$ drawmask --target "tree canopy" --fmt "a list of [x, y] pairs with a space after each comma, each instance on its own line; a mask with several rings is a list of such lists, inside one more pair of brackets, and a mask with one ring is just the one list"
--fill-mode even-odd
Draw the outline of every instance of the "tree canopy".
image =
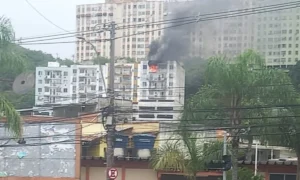
[[[227, 131], [230, 133], [232, 150], [232, 166], [233, 164], [232, 180], [237, 180], [238, 166], [237, 160], [239, 143], [241, 138], [260, 138], [260, 136], [255, 136], [255, 132], [261, 131], [266, 132], [268, 127], [267, 123], [271, 121], [275, 122], [275, 119], [266, 118], [273, 115], [273, 109], [280, 105], [293, 103], [295, 99], [295, 94], [292, 86], [284, 86], [287, 84], [291, 84], [291, 80], [287, 74], [281, 70], [277, 69], [271, 69], [266, 67], [263, 60], [256, 52], [249, 50], [233, 59], [228, 59], [224, 57], [214, 57], [210, 59], [205, 70], [204, 76], [205, 84], [200, 88], [198, 92], [189, 99], [186, 104], [181, 123], [185, 125], [190, 124], [201, 124], [207, 127], [230, 127]], [[268, 108], [262, 108], [265, 106], [271, 106]]]
[[[12, 42], [13, 42], [15, 38], [13, 29], [10, 20], [4, 17], [0, 17], [0, 65], [1, 63], [0, 72], [3, 73], [8, 73], [10, 72], [15, 74], [23, 71], [26, 64], [25, 64], [24, 60], [20, 54], [15, 52], [12, 47], [13, 46]], [[11, 104], [9, 100], [7, 100], [4, 95], [3, 97], [2, 91], [0, 91], [0, 111], [1, 113], [0, 118], [1, 118], [5, 117], [8, 130], [16, 137], [20, 137], [22, 133], [21, 128], [21, 118], [19, 114], [15, 109], [13, 105]]]

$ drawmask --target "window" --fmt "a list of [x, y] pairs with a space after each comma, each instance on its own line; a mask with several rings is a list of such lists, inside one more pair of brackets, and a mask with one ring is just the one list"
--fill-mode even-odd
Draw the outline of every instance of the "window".
[[173, 111], [173, 107], [157, 107], [157, 110], [160, 111]]
[[67, 87], [66, 89], [65, 87], [63, 90], [64, 93], [67, 93], [68, 91]]
[[95, 91], [96, 90], [96, 86], [91, 86], [91, 90]]
[[42, 92], [42, 88], [38, 88], [38, 92]]
[[174, 67], [175, 66], [171, 65], [170, 64], [169, 69], [174, 69]]
[[140, 48], [144, 48], [144, 44], [138, 44], [138, 46], [136, 47]]
[[143, 65], [143, 69], [147, 69], [147, 65]]
[[101, 86], [99, 86], [99, 91], [102, 91], [103, 89], [103, 87]]
[[71, 81], [76, 82], [77, 78], [76, 80], [76, 77], [73, 77], [73, 80]]
[[42, 71], [38, 71], [38, 75], [42, 75], [43, 74]]
[[84, 69], [80, 69], [80, 73], [84, 73]]
[[42, 84], [42, 80], [38, 80], [38, 84]]
[[270, 174], [270, 176], [269, 180], [296, 180], [296, 175], [288, 174]]
[[147, 86], [147, 82], [143, 82], [142, 84], [144, 88], [145, 87]]
[[171, 96], [173, 95], [173, 91], [171, 90], [170, 90], [168, 95]]
[[157, 118], [169, 119], [173, 119], [173, 115], [157, 115]]
[[139, 118], [155, 118], [154, 114], [141, 114], [140, 113]]
[[45, 92], [49, 92], [49, 87], [45, 87]]
[[64, 72], [64, 76], [68, 76], [68, 72]]
[[77, 70], [75, 69], [73, 69], [73, 73], [76, 74], [77, 72]]
[[169, 82], [169, 86], [173, 86], [173, 82]]
[[139, 109], [140, 110], [150, 110], [154, 111], [155, 109], [155, 107], [144, 106], [140, 106]]

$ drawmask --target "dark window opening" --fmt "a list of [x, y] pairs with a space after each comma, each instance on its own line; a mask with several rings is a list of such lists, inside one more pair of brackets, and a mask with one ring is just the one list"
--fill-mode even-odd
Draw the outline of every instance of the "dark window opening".
[[160, 111], [173, 111], [173, 107], [157, 107], [157, 110]]
[[154, 114], [142, 114], [138, 116], [140, 117], [138, 118], [155, 118]]
[[169, 119], [173, 119], [173, 115], [157, 115], [157, 118]]
[[174, 102], [174, 100], [158, 100], [158, 102]]
[[141, 106], [138, 108], [141, 110], [155, 110], [155, 107], [151, 107]]

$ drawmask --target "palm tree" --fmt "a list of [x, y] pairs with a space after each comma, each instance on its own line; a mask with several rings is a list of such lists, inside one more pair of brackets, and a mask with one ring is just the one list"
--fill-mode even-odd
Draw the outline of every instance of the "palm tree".
[[[14, 32], [11, 24], [10, 20], [4, 17], [0, 17], [0, 62], [1, 66], [0, 70], [2, 74], [13, 71], [15, 72], [19, 71], [19, 72], [23, 70], [25, 66], [25, 64], [23, 60], [18, 54], [13, 51], [15, 45], [13, 43], [15, 40]], [[0, 93], [0, 111], [1, 113], [0, 118], [6, 118], [7, 127], [10, 132], [16, 137], [20, 137], [21, 135], [21, 119], [19, 113], [15, 110], [14, 106]]]
[[[249, 50], [233, 59], [229, 59], [222, 57], [215, 57], [211, 58], [207, 66], [205, 74], [206, 84], [188, 101], [184, 111], [181, 123], [184, 124], [190, 123], [195, 124], [201, 124], [212, 127], [230, 127], [229, 133], [232, 137], [230, 142], [232, 147], [232, 180], [238, 180], [238, 164], [237, 160], [239, 144], [242, 137], [248, 138], [252, 136], [253, 130], [249, 131], [253, 125], [260, 124], [266, 124], [267, 120], [266, 115], [272, 112], [268, 109], [263, 109], [258, 106], [265, 105], [274, 106], [274, 105], [288, 102], [292, 102], [291, 92], [294, 90], [288, 86], [284, 86], [284, 84], [291, 84], [290, 79], [284, 71], [266, 68], [264, 61], [258, 54], [251, 50]], [[249, 126], [242, 132], [239, 126]], [[248, 120], [252, 118], [256, 120]]]
[[223, 143], [217, 141], [212, 143], [207, 143], [205, 147], [203, 146], [203, 142], [199, 141], [196, 136], [196, 133], [190, 133], [182, 128], [182, 132], [177, 135], [178, 139], [183, 139], [175, 142], [169, 141], [165, 143], [161, 146], [158, 149], [154, 154], [151, 159], [151, 165], [153, 169], [158, 170], [173, 171], [182, 172], [186, 174], [192, 180], [196, 180], [197, 172], [205, 170], [205, 164], [209, 161], [219, 159], [221, 160]]
[[[155, 170], [176, 171], [182, 172], [186, 174], [191, 180], [195, 180], [197, 172], [203, 171], [207, 168], [205, 164], [212, 160], [221, 160], [223, 152], [223, 142], [215, 141], [207, 142], [204, 147], [203, 143], [196, 138], [196, 133], [192, 133], [180, 128], [182, 130], [177, 137], [177, 139], [182, 139], [182, 141], [177, 141], [175, 142], [169, 141], [160, 147], [154, 154], [151, 159], [151, 165]], [[244, 168], [239, 168], [238, 173], [240, 179], [247, 180], [261, 180], [264, 178], [260, 176], [254, 176], [254, 172], [250, 169]], [[231, 176], [232, 172], [230, 170], [227, 174], [227, 180], [232, 180]], [[231, 154], [231, 148], [228, 144], [228, 154]]]

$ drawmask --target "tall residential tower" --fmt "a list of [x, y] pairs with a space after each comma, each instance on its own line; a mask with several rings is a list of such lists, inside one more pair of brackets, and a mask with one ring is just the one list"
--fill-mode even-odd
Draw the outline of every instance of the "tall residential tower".
[[[110, 44], [108, 40], [111, 34], [107, 31], [99, 32], [92, 31], [96, 29], [104, 29], [107, 27], [107, 23], [114, 21], [117, 25], [116, 36], [115, 57], [128, 57], [133, 58], [138, 61], [144, 60], [149, 50], [148, 47], [151, 42], [162, 36], [162, 30], [156, 30], [163, 27], [163, 25], [158, 23], [154, 24], [154, 22], [161, 21], [163, 20], [164, 12], [164, 1], [139, 1], [109, 1], [105, 3], [78, 5], [77, 8], [77, 32], [80, 32], [82, 37], [94, 44], [101, 57], [109, 57], [110, 49]], [[87, 60], [91, 60], [97, 56], [91, 46], [83, 41], [78, 40], [76, 50], [76, 62], [81, 62]]]

